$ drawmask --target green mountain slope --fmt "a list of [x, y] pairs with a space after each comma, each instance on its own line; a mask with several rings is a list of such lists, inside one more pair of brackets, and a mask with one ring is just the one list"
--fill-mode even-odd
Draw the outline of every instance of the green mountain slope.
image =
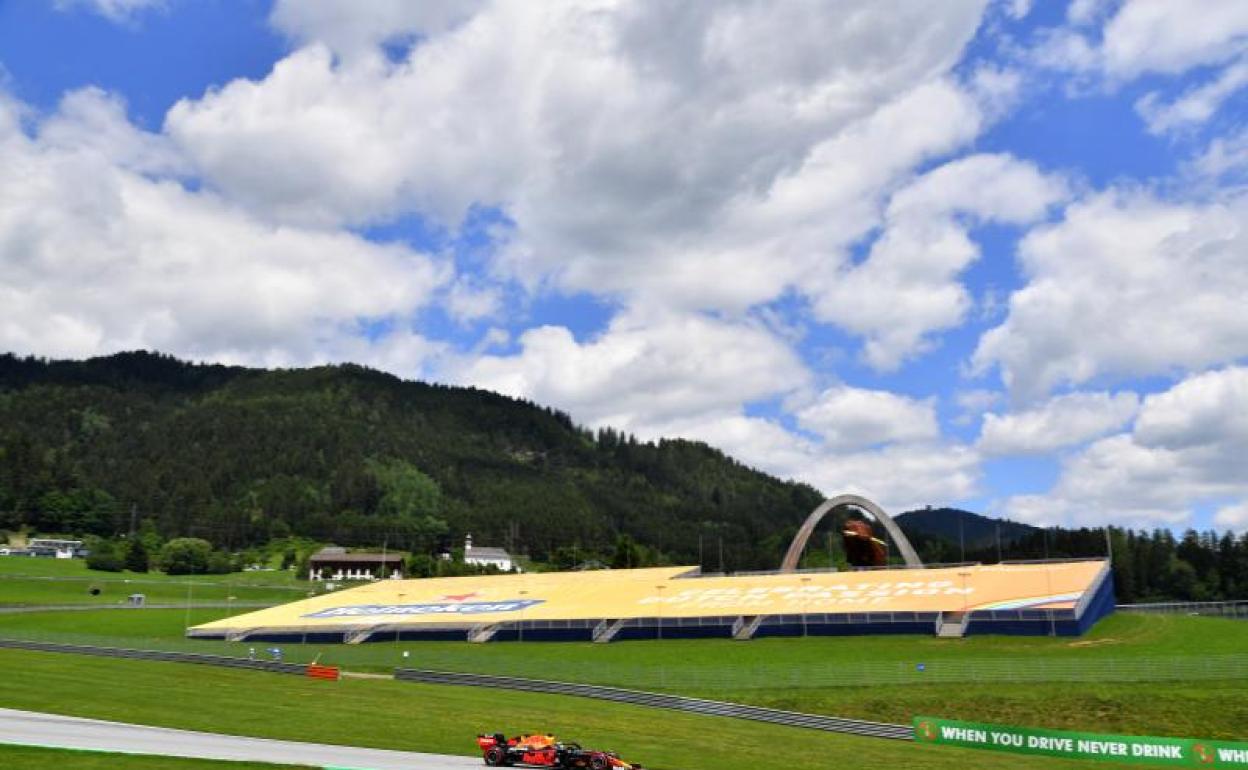
[[566, 414], [488, 392], [408, 381], [353, 365], [277, 371], [191, 364], [157, 354], [127, 353], [79, 362], [0, 357], [0, 528], [30, 527], [46, 532], [88, 532], [107, 536], [127, 531], [132, 520], [150, 519], [164, 536], [194, 535], [233, 549], [292, 534], [351, 545], [381, 545], [426, 552], [471, 532], [479, 545], [504, 545], [546, 560], [562, 548], [607, 554], [619, 535], [628, 535], [667, 561], [697, 563], [702, 551], [707, 569], [719, 569], [719, 542], [723, 542], [725, 568], [774, 568], [785, 540], [822, 498], [814, 489], [761, 474], [700, 443], [679, 440], [645, 444], [607, 429], [596, 434], [575, 426]]

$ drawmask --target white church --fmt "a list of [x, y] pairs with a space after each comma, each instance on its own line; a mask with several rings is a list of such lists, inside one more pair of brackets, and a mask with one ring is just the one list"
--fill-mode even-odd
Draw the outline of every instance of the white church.
[[[474, 547], [472, 537], [469, 533], [465, 538], [464, 557], [464, 563], [482, 566], [494, 566], [505, 572], [511, 571], [516, 566], [513, 558], [505, 549], [488, 547]], [[520, 571], [517, 567], [516, 571]]]

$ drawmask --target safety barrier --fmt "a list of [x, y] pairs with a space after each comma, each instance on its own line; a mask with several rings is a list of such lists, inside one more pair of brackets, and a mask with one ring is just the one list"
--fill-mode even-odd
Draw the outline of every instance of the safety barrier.
[[433, 684], [483, 687], [589, 698], [641, 706], [674, 710], [702, 715], [728, 717], [824, 731], [898, 740], [914, 740], [911, 726], [865, 721], [779, 710], [733, 703], [609, 687], [517, 678], [399, 668], [394, 671], [396, 680]]
[[0, 648], [17, 649], [46, 652], [68, 653], [107, 657], [167, 662], [190, 663], [224, 667], [257, 670], [279, 673], [305, 675], [308, 666], [304, 664], [192, 653], [86, 646], [11, 639], [0, 639]]
[[338, 667], [313, 664], [306, 665], [306, 675], [310, 678], [321, 679], [335, 681], [339, 680], [341, 676], [341, 672]]

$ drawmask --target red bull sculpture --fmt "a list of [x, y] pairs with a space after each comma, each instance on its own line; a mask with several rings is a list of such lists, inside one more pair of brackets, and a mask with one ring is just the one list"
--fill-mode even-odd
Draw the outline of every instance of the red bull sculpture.
[[851, 519], [843, 526], [842, 537], [843, 545], [847, 560], [852, 567], [881, 567], [886, 565], [887, 559], [884, 541], [875, 537], [872, 527], [865, 521], [858, 519]]

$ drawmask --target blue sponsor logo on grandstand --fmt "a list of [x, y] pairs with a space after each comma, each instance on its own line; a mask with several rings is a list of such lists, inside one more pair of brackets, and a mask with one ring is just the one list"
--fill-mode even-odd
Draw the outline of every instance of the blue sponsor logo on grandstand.
[[438, 614], [472, 614], [516, 612], [542, 603], [546, 600], [517, 599], [486, 602], [440, 603], [389, 605], [357, 605], [331, 608], [301, 616], [307, 618], [326, 618], [376, 616], [404, 616]]

